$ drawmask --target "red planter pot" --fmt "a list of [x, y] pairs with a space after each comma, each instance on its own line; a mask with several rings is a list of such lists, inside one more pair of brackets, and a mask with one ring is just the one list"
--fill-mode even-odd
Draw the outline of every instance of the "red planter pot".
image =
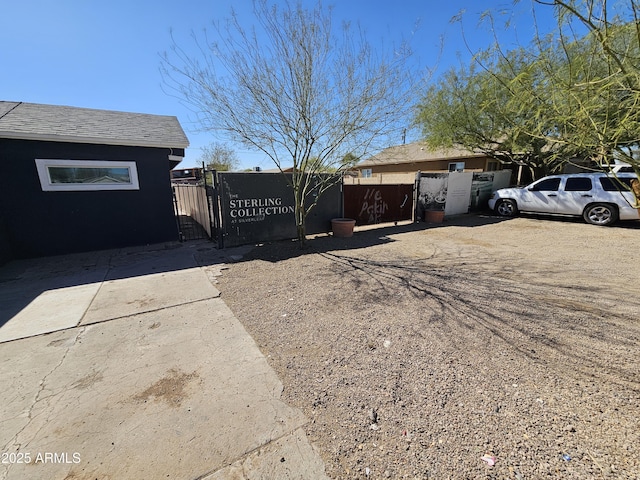
[[352, 237], [354, 228], [356, 221], [352, 219], [344, 218], [336, 218], [331, 220], [332, 230], [334, 237], [348, 238], [347, 237]]
[[442, 223], [444, 218], [444, 210], [426, 210], [424, 213], [424, 218], [425, 222], [430, 223]]

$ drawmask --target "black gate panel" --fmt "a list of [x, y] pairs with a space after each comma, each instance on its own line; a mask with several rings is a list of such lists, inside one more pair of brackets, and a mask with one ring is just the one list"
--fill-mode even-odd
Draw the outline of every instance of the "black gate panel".
[[[308, 214], [306, 220], [306, 233], [311, 234], [328, 233], [331, 229], [331, 219], [342, 217], [343, 205], [342, 179], [334, 177], [330, 175], [322, 175], [325, 181], [334, 182], [321, 196], [317, 203]], [[313, 190], [307, 197], [307, 203], [308, 205], [315, 200], [316, 193]], [[319, 174], [314, 177], [319, 177]]]
[[400, 184], [396, 185], [344, 185], [345, 217], [355, 219], [357, 225], [368, 225], [407, 220], [411, 220], [413, 211], [413, 185]]
[[[291, 180], [291, 174], [273, 173], [239, 173], [219, 172], [218, 177], [222, 222], [223, 246], [228, 247], [261, 242], [297, 238], [295, 219], [295, 205], [293, 191], [287, 180]], [[341, 216], [341, 185], [339, 182], [324, 192], [307, 217], [306, 222], [306, 234], [329, 232], [330, 228], [330, 219]], [[313, 202], [315, 194], [312, 190], [307, 198], [308, 205]]]

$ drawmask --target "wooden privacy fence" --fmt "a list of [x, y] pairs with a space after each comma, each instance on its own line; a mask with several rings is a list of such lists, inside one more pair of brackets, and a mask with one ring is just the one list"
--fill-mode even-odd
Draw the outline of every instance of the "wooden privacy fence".
[[211, 216], [208, 202], [207, 187], [201, 185], [181, 184], [173, 185], [176, 211], [182, 240], [190, 240], [204, 238], [212, 238]]

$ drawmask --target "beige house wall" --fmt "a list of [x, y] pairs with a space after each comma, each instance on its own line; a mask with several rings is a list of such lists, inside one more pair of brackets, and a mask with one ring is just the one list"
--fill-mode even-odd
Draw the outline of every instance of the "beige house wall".
[[356, 167], [361, 174], [361, 170], [370, 168], [373, 175], [381, 174], [400, 173], [415, 173], [419, 171], [426, 172], [445, 172], [449, 171], [449, 164], [457, 162], [465, 162], [465, 171], [476, 172], [488, 171], [489, 162], [495, 162], [495, 160], [489, 157], [473, 157], [471, 158], [454, 158], [439, 160], [432, 160], [420, 162], [413, 162], [360, 166]]
[[416, 174], [415, 172], [411, 172], [407, 173], [374, 173], [372, 177], [365, 178], [360, 176], [361, 177], [344, 176], [344, 184], [363, 185], [372, 185], [389, 184], [393, 185], [402, 184], [412, 184], [415, 182]]

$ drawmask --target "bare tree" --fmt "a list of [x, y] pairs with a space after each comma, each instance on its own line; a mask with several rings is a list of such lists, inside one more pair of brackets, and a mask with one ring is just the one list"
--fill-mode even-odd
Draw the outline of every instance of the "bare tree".
[[228, 171], [237, 169], [239, 165], [239, 160], [234, 150], [220, 143], [213, 143], [201, 148], [202, 153], [199, 158], [200, 162], [203, 162], [209, 169], [219, 171]]
[[[213, 33], [205, 32], [203, 37], [192, 35], [199, 48], [198, 56], [194, 57], [174, 43], [170, 52], [164, 56], [162, 69], [165, 83], [197, 112], [200, 124], [206, 129], [226, 134], [228, 138], [266, 154], [281, 171], [292, 167], [290, 184], [295, 198], [295, 215], [298, 238], [302, 245], [305, 240], [305, 218], [322, 193], [341, 178], [341, 173], [361, 158], [386, 145], [390, 134], [398, 132], [410, 122], [412, 77], [408, 62], [411, 52], [405, 43], [385, 55], [374, 50], [361, 31], [346, 23], [336, 30], [332, 23], [332, 12], [319, 2], [311, 9], [305, 9], [300, 3], [271, 6], [264, 0], [255, 0], [254, 5], [255, 25], [246, 29], [234, 13], [225, 22], [214, 24]], [[328, 171], [335, 172], [330, 176], [317, 174]]]

